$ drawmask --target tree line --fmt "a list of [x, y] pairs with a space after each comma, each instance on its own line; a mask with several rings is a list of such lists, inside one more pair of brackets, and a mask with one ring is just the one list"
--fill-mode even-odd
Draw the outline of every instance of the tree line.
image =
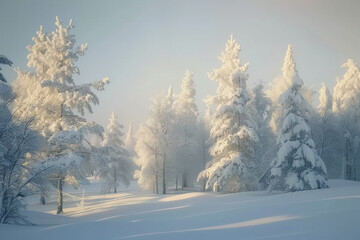
[[[131, 179], [135, 178], [141, 188], [164, 194], [169, 190], [197, 188], [206, 191], [236, 192], [243, 191], [267, 190], [294, 191], [327, 188], [327, 178], [341, 178], [358, 181], [360, 140], [359, 123], [360, 95], [360, 70], [352, 59], [342, 66], [348, 68], [343, 78], [337, 81], [332, 95], [324, 83], [319, 92], [319, 107], [312, 104], [316, 92], [304, 84], [298, 73], [291, 45], [287, 50], [281, 72], [265, 91], [262, 83], [249, 87], [248, 63], [243, 64], [239, 59], [240, 45], [231, 36], [219, 58], [221, 65], [207, 75], [219, 85], [215, 94], [204, 99], [208, 109], [201, 118], [195, 100], [196, 90], [193, 72], [185, 71], [180, 93], [174, 93], [172, 87], [153, 98], [148, 117], [139, 127], [134, 135], [130, 127], [125, 140], [122, 127], [114, 113], [110, 117], [107, 129], [94, 122], [86, 120], [84, 113], [92, 113], [92, 106], [100, 103], [94, 91], [103, 91], [110, 82], [108, 78], [85, 84], [78, 84], [73, 77], [81, 73], [75, 63], [86, 53], [87, 44], [76, 46], [75, 36], [71, 34], [72, 22], [65, 25], [56, 17], [56, 30], [48, 34], [40, 27], [33, 38], [33, 43], [27, 47], [29, 72], [16, 68], [17, 79], [9, 84], [0, 72], [0, 223], [29, 223], [21, 213], [24, 207], [24, 197], [37, 194], [44, 205], [50, 195], [57, 194], [57, 214], [63, 212], [63, 184], [78, 186], [90, 176], [102, 179], [104, 192], [117, 191], [119, 184], [129, 185]], [[0, 64], [12, 66], [12, 61], [0, 54]], [[95, 144], [93, 138], [101, 139]]]

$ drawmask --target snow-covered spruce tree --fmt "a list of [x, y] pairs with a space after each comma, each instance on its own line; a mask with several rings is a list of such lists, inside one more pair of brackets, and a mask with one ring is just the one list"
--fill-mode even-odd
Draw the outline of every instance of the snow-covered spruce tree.
[[196, 95], [195, 84], [193, 78], [193, 74], [187, 70], [181, 86], [181, 91], [176, 98], [173, 104], [173, 106], [175, 113], [175, 117], [176, 121], [175, 125], [175, 135], [177, 136], [176, 143], [176, 161], [175, 166], [176, 170], [176, 190], [178, 187], [178, 177], [182, 179], [181, 183], [182, 188], [187, 187], [191, 178], [192, 168], [194, 167], [195, 155], [194, 149], [197, 126], [197, 122], [198, 112], [197, 106], [195, 102], [195, 93]]
[[344, 174], [344, 178], [350, 180], [359, 180], [357, 172], [360, 171], [359, 157], [360, 151], [360, 126], [359, 122], [360, 114], [360, 71], [355, 62], [351, 58], [341, 67], [347, 67], [347, 70], [342, 79], [338, 81], [334, 89], [333, 104], [333, 110], [339, 119], [344, 138], [343, 143]]
[[[283, 65], [281, 71], [282, 71], [281, 75], [277, 76], [270, 84], [270, 88], [266, 92], [267, 96], [271, 99], [273, 107], [271, 120], [270, 121], [270, 125], [272, 128], [274, 133], [277, 133], [279, 126], [278, 127], [283, 110], [279, 104], [279, 96], [283, 93], [291, 86], [293, 77], [296, 75], [296, 66], [291, 45], [289, 44], [285, 55]], [[304, 85], [301, 89], [303, 95], [307, 102], [312, 103], [312, 98], [316, 92], [309, 88]]]
[[[5, 65], [12, 66], [12, 64], [13, 64], [11, 60], [9, 60], [6, 56], [2, 55], [0, 55], [0, 64]], [[6, 78], [5, 78], [1, 72], [0, 71], [0, 81], [5, 82], [7, 82]], [[1, 67], [0, 70], [1, 71]]]
[[104, 135], [104, 142], [103, 140], [101, 151], [104, 159], [103, 163], [104, 163], [99, 172], [99, 176], [103, 179], [108, 190], [114, 189], [114, 193], [117, 193], [117, 188], [121, 182], [126, 186], [128, 186], [130, 181], [132, 172], [131, 173], [132, 167], [131, 160], [128, 152], [124, 147], [124, 143], [122, 139], [123, 134], [121, 130], [123, 127], [119, 124], [114, 112], [109, 119], [109, 124], [106, 131]]
[[[207, 122], [206, 115], [205, 116], [205, 117], [201, 119], [200, 120], [197, 125], [196, 145], [197, 153], [198, 164], [195, 166], [198, 166], [200, 170], [198, 172], [205, 170], [208, 162], [211, 160], [211, 156], [209, 152], [211, 146], [208, 140], [210, 137], [210, 130]], [[200, 183], [202, 192], [206, 190], [206, 179], [202, 179], [199, 183]]]
[[14, 84], [15, 93], [19, 96], [14, 103], [20, 118], [33, 117], [36, 123], [35, 129], [40, 131], [48, 140], [48, 148], [44, 150], [43, 156], [45, 160], [43, 164], [52, 168], [51, 179], [56, 179], [58, 191], [58, 213], [62, 212], [63, 201], [62, 190], [64, 181], [73, 182], [82, 175], [81, 164], [91, 159], [91, 146], [86, 138], [90, 134], [102, 135], [103, 130], [101, 126], [93, 122], [88, 122], [77, 114], [84, 115], [86, 110], [92, 114], [92, 104], [96, 105], [100, 102], [91, 89], [104, 90], [104, 85], [109, 82], [108, 77], [100, 81], [88, 84], [77, 85], [74, 79], [74, 74], [79, 74], [79, 69], [74, 65], [79, 57], [84, 55], [87, 44], [75, 48], [75, 37], [69, 33], [72, 28], [72, 21], [65, 28], [57, 17], [56, 20], [57, 29], [50, 34], [44, 33], [41, 28], [33, 39], [34, 44], [26, 48], [30, 51], [28, 66], [34, 68], [35, 72], [31, 73], [18, 71], [18, 77]]
[[174, 116], [172, 105], [172, 94], [170, 89], [168, 95], [161, 94], [153, 98], [149, 117], [144, 124], [140, 125], [139, 129], [136, 134], [136, 146], [135, 148], [137, 156], [135, 159], [135, 163], [140, 169], [135, 171], [134, 177], [138, 180], [139, 185], [144, 189], [153, 190], [154, 193], [159, 193], [160, 189], [164, 195], [166, 192], [166, 181], [168, 168], [170, 144], [172, 143], [173, 134]]
[[135, 141], [134, 131], [132, 125], [133, 124], [129, 124], [128, 129], [124, 142], [124, 146], [126, 150], [127, 150], [129, 154], [131, 159], [136, 155], [135, 151], [136, 139]]
[[[249, 103], [249, 107], [252, 117], [259, 128], [256, 130], [259, 140], [255, 144], [254, 149], [257, 149], [254, 153], [254, 158], [256, 166], [254, 172], [257, 177], [261, 179], [268, 169], [272, 159], [276, 156], [276, 138], [271, 129], [269, 123], [271, 118], [272, 110], [272, 103], [270, 99], [266, 96], [263, 90], [263, 84], [259, 82], [252, 90], [252, 94], [251, 100]], [[268, 183], [259, 182], [264, 186]]]
[[206, 189], [216, 191], [220, 191], [231, 192], [255, 190], [257, 187], [256, 180], [251, 171], [254, 166], [254, 154], [253, 145], [257, 141], [256, 128], [256, 124], [253, 120], [247, 107], [247, 104], [250, 98], [247, 88], [248, 75], [247, 70], [248, 64], [241, 65], [238, 56], [240, 50], [240, 46], [235, 40], [232, 35], [230, 39], [226, 44], [226, 48], [219, 58], [223, 65], [209, 74], [209, 77], [219, 83], [216, 96], [209, 97], [207, 101], [211, 104], [216, 105], [216, 110], [212, 117], [211, 130], [210, 134], [211, 138], [214, 143], [210, 149], [210, 153], [213, 159], [209, 163], [206, 169], [199, 174], [198, 181], [206, 179]]
[[333, 98], [332, 97], [329, 90], [323, 82], [322, 85], [322, 86], [319, 92], [319, 103], [318, 108], [320, 115], [325, 115], [330, 112], [332, 111]]
[[[0, 68], [0, 99], [2, 99], [2, 101], [6, 101], [11, 98], [13, 98], [13, 96], [11, 88], [7, 83], [7, 81], [6, 79], [1, 72], [1, 66]], [[3, 55], [0, 55], [0, 65], [5, 65], [12, 66], [13, 63], [7, 57]]]
[[326, 168], [324, 163], [317, 153], [309, 124], [306, 118], [307, 111], [309, 111], [308, 104], [301, 94], [301, 89], [303, 82], [300, 78], [295, 69], [295, 73], [292, 77], [292, 86], [279, 97], [279, 101], [283, 109], [280, 128], [278, 134], [278, 148], [277, 157], [271, 162], [271, 171], [269, 191], [275, 190], [292, 191], [308, 190], [313, 189], [327, 188]]
[[343, 143], [342, 145], [343, 138], [343, 134], [341, 128], [339, 128], [338, 120], [332, 111], [332, 105], [333, 101], [329, 89], [323, 83], [321, 88], [319, 92], [319, 104], [316, 112], [312, 112], [309, 122], [313, 133], [313, 137], [316, 147], [318, 153], [321, 158], [324, 162], [326, 166], [328, 171], [327, 176], [330, 178], [337, 178], [342, 177], [342, 165]]

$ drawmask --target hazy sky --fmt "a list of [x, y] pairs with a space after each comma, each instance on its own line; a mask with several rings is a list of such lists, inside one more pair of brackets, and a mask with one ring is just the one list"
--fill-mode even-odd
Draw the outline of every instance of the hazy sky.
[[[119, 119], [125, 126], [131, 122], [136, 126], [147, 117], [151, 97], [167, 89], [170, 84], [178, 92], [184, 74], [187, 69], [193, 72], [197, 90], [197, 102], [200, 110], [204, 110], [203, 98], [215, 93], [216, 83], [208, 79], [207, 73], [221, 65], [217, 58], [224, 49], [229, 36], [233, 34], [242, 47], [240, 58], [243, 63], [249, 62], [250, 86], [260, 81], [266, 84], [279, 74], [287, 45], [292, 44], [299, 74], [307, 85], [318, 91], [323, 81], [332, 89], [338, 77], [342, 77], [344, 70], [340, 66], [350, 57], [360, 64], [360, 31], [358, 25], [360, 21], [360, 1], [285, 1], [197, 1], [193, 0], [163, 1], [120, 1], [60, 0], [56, 1], [14, 0], [0, 0], [0, 54], [4, 54], [14, 62], [14, 66], [25, 71], [27, 61], [26, 57], [28, 53], [25, 47], [32, 43], [32, 39], [41, 24], [48, 33], [55, 29], [55, 16], [59, 16], [66, 25], [71, 17], [75, 26], [73, 31], [79, 44], [88, 42], [88, 51], [77, 63], [81, 74], [75, 78], [80, 83], [98, 80], [106, 76], [110, 77], [111, 83], [104, 92], [99, 93], [100, 105], [94, 108], [94, 113], [86, 117], [105, 125], [112, 111], [116, 113]], [[9, 81], [13, 81], [17, 74], [10, 68], [3, 66], [3, 73]]]

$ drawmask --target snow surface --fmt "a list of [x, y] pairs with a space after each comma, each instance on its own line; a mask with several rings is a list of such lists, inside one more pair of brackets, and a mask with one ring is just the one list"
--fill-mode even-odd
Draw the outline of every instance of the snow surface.
[[44, 206], [39, 203], [33, 203], [28, 207], [30, 220], [38, 225], [34, 226], [0, 225], [0, 237], [7, 240], [16, 239], [113, 239], [208, 239], [327, 239], [359, 239], [360, 235], [360, 183], [341, 180], [329, 180], [330, 189], [326, 189], [286, 193], [253, 192], [230, 194], [194, 192], [180, 192], [163, 195], [155, 195], [142, 192], [134, 185], [116, 194], [100, 194], [100, 184], [91, 184], [85, 186], [84, 208], [80, 206], [83, 187], [75, 193], [71, 193], [72, 197], [65, 198], [65, 213], [59, 216], [55, 216], [56, 202], [51, 202]]

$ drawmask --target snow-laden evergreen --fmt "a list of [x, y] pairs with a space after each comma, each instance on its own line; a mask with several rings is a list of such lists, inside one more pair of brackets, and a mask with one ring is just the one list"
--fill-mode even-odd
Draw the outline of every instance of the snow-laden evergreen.
[[249, 108], [252, 116], [254, 120], [258, 127], [256, 131], [259, 139], [256, 143], [254, 147], [255, 169], [255, 173], [257, 177], [261, 179], [263, 175], [268, 169], [272, 159], [276, 156], [276, 138], [271, 129], [269, 125], [272, 113], [272, 103], [270, 99], [265, 95], [263, 88], [263, 84], [259, 82], [252, 90], [252, 94], [251, 100], [249, 103]]
[[337, 83], [334, 89], [333, 104], [333, 108], [334, 112], [339, 112], [343, 110], [346, 110], [358, 104], [357, 100], [359, 99], [360, 91], [360, 73], [359, 68], [356, 63], [352, 59], [348, 59], [347, 63], [343, 64], [342, 67], [347, 69], [347, 70], [342, 79], [337, 81]]
[[[2, 64], [3, 65], [13, 66], [11, 65], [14, 63], [5, 56], [4, 55], [0, 55], [0, 65]], [[1, 72], [0, 73], [0, 81], [3, 82], [7, 82], [6, 78], [5, 78]], [[2, 70], [0, 66], [0, 72]]]
[[173, 141], [173, 134], [172, 134], [174, 122], [174, 115], [172, 106], [173, 102], [172, 88], [170, 87], [167, 95], [163, 94], [160, 94], [153, 98], [149, 117], [144, 123], [140, 125], [139, 129], [136, 134], [136, 146], [135, 148], [137, 156], [134, 160], [136, 165], [141, 169], [135, 171], [134, 178], [136, 178], [141, 188], [151, 190], [155, 193], [159, 193], [161, 191], [164, 195], [166, 192], [167, 173], [170, 153], [170, 146]]
[[343, 135], [341, 127], [338, 126], [339, 124], [338, 118], [333, 114], [332, 108], [333, 100], [329, 90], [324, 83], [323, 83], [321, 88], [319, 92], [319, 104], [317, 108], [317, 112], [313, 110], [309, 120], [313, 135], [314, 140], [318, 154], [323, 160], [327, 168], [327, 176], [330, 178], [338, 178], [342, 177], [342, 157], [343, 153], [342, 148], [338, 146], [343, 146]]
[[320, 114], [323, 115], [332, 110], [333, 99], [328, 88], [327, 87], [323, 82], [322, 85], [322, 86], [319, 92], [319, 102], [318, 109]]
[[292, 76], [292, 86], [279, 97], [279, 101], [282, 107], [283, 111], [281, 119], [281, 123], [277, 138], [278, 148], [277, 157], [271, 162], [271, 173], [269, 191], [275, 190], [295, 191], [327, 188], [326, 169], [324, 162], [317, 153], [315, 148], [315, 144], [312, 138], [312, 134], [306, 115], [309, 110], [307, 103], [300, 92], [303, 85], [303, 81], [298, 75], [294, 65], [295, 72]]
[[48, 140], [48, 146], [43, 152], [44, 165], [51, 166], [52, 172], [51, 179], [57, 178], [59, 201], [58, 213], [62, 212], [62, 186], [64, 181], [75, 182], [77, 178], [82, 177], [81, 165], [86, 161], [91, 161], [92, 152], [90, 143], [86, 138], [90, 134], [102, 135], [103, 130], [101, 126], [93, 122], [88, 122], [83, 116], [86, 110], [92, 114], [92, 106], [100, 103], [92, 89], [99, 90], [104, 90], [104, 85], [110, 82], [107, 77], [100, 81], [87, 84], [77, 85], [74, 79], [74, 74], [79, 74], [79, 70], [75, 64], [79, 57], [85, 54], [87, 44], [75, 48], [75, 37], [70, 32], [73, 27], [71, 22], [64, 27], [57, 16], [55, 24], [57, 29], [49, 34], [42, 32], [42, 26], [33, 39], [34, 44], [27, 47], [29, 51], [28, 60], [28, 66], [34, 68], [35, 72], [22, 72], [18, 69], [18, 78], [13, 84], [17, 97], [15, 104], [16, 114], [21, 118], [34, 117], [36, 124], [33, 129], [41, 131]]
[[107, 126], [107, 130], [104, 135], [104, 140], [102, 143], [101, 152], [103, 160], [100, 166], [99, 173], [99, 177], [104, 180], [105, 188], [110, 192], [111, 189], [114, 189], [115, 194], [120, 183], [121, 183], [127, 186], [129, 185], [132, 173], [132, 165], [131, 160], [129, 154], [125, 148], [124, 143], [122, 139], [123, 133], [121, 129], [124, 128], [120, 125], [113, 111], [109, 120], [109, 125]]
[[360, 126], [359, 122], [360, 112], [360, 70], [356, 63], [351, 59], [341, 66], [348, 69], [347, 70], [342, 79], [338, 80], [336, 86], [334, 87], [333, 106], [333, 110], [339, 119], [340, 126], [342, 131], [343, 139], [343, 143], [341, 144], [343, 147], [344, 171], [344, 178], [350, 180], [358, 180], [359, 178], [357, 172], [360, 171], [359, 157], [360, 151]]
[[79, 74], [79, 70], [75, 64], [79, 57], [84, 55], [86, 50], [87, 44], [75, 48], [75, 36], [69, 33], [73, 27], [71, 20], [68, 26], [64, 27], [57, 17], [55, 24], [58, 29], [50, 34], [44, 33], [41, 26], [37, 34], [33, 39], [34, 44], [27, 47], [29, 51], [28, 60], [28, 66], [36, 70], [33, 72], [26, 72], [18, 70], [18, 77], [13, 84], [14, 90], [17, 95], [16, 104], [16, 108], [20, 117], [36, 117], [37, 129], [43, 132], [44, 136], [49, 137], [60, 128], [65, 130], [75, 121], [84, 121], [78, 117], [72, 112], [75, 110], [84, 116], [86, 110], [92, 114], [92, 104], [96, 105], [100, 102], [91, 89], [100, 90], [104, 90], [104, 85], [109, 82], [108, 78], [88, 84], [77, 85], [74, 79], [74, 74]]
[[295, 62], [291, 45], [289, 44], [284, 58], [283, 65], [281, 71], [282, 74], [273, 79], [273, 80], [270, 84], [270, 88], [267, 92], [267, 93], [269, 97], [273, 102], [277, 102], [281, 94], [285, 92], [289, 87], [292, 83], [291, 81], [295, 75], [296, 74], [295, 63]]
[[[283, 111], [282, 106], [278, 104], [280, 95], [286, 91], [292, 84], [292, 80], [297, 73], [296, 68], [296, 64], [294, 58], [294, 56], [291, 45], [289, 44], [284, 58], [283, 65], [281, 70], [281, 74], [275, 78], [270, 83], [270, 88], [266, 92], [267, 96], [271, 99], [273, 106], [272, 117], [270, 122], [270, 126], [272, 127], [274, 133], [277, 133], [279, 126], [280, 119]], [[317, 93], [310, 88], [303, 86], [301, 89], [303, 97], [308, 101], [311, 105], [313, 97]]]
[[256, 124], [253, 120], [247, 107], [250, 97], [247, 88], [248, 73], [247, 72], [248, 64], [241, 65], [238, 56], [240, 50], [240, 46], [232, 36], [226, 44], [226, 48], [219, 58], [223, 65], [218, 69], [216, 69], [208, 76], [213, 80], [218, 82], [217, 95], [208, 98], [207, 102], [216, 106], [216, 110], [212, 117], [210, 134], [213, 144], [210, 150], [210, 153], [213, 159], [208, 164], [207, 168], [199, 174], [198, 181], [206, 180], [206, 189], [216, 191], [234, 192], [239, 191], [247, 191], [257, 189], [256, 180], [251, 171], [254, 166], [254, 154], [253, 145], [257, 141], [256, 128]]
[[132, 124], [129, 124], [128, 128], [124, 142], [124, 146], [125, 148], [128, 152], [131, 158], [132, 158], [136, 155], [135, 150], [136, 140], [134, 134], [134, 132]]
[[194, 161], [196, 160], [195, 155], [195, 144], [197, 132], [197, 119], [199, 114], [195, 100], [195, 93], [196, 95], [195, 84], [193, 78], [193, 73], [186, 71], [181, 87], [181, 92], [179, 93], [174, 101], [173, 106], [176, 120], [174, 133], [176, 136], [175, 165], [176, 190], [178, 187], [178, 179], [182, 179], [181, 184], [182, 188], [187, 187], [192, 176], [190, 176], [195, 165]]

